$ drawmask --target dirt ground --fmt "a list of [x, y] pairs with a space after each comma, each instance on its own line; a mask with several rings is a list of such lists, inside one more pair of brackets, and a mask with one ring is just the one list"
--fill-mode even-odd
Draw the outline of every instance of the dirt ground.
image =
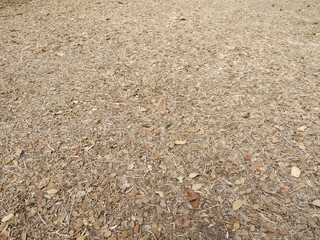
[[0, 231], [2, 239], [88, 239], [237, 239], [320, 239], [320, 154], [320, 2], [316, 0], [161, 0], [126, 0], [122, 1], [98, 0], [87, 1], [71, 0], [0, 0]]

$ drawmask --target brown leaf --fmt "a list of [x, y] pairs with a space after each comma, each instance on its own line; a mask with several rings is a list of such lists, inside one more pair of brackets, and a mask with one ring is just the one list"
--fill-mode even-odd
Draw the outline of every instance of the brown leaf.
[[188, 219], [184, 221], [183, 226], [183, 227], [187, 227], [191, 224], [191, 220], [188, 220]]
[[280, 234], [284, 236], [287, 235], [289, 236], [290, 234], [287, 230], [283, 229], [280, 231]]
[[274, 231], [275, 231], [272, 223], [267, 223], [266, 226], [267, 230], [270, 232], [274, 233]]
[[262, 167], [263, 166], [262, 163], [254, 162], [252, 162], [251, 165], [252, 168], [258, 169]]
[[251, 154], [247, 154], [244, 158], [244, 160], [249, 161], [252, 159], [252, 155]]
[[135, 235], [139, 230], [139, 225], [135, 225], [134, 229], [133, 230], [133, 231]]
[[187, 196], [188, 194], [187, 198], [190, 202], [191, 201], [198, 199], [198, 195], [199, 197], [198, 193], [194, 192], [192, 189], [188, 189], [187, 192]]
[[199, 206], [199, 201], [200, 203], [199, 199], [195, 199], [197, 200], [194, 200], [190, 202], [193, 207], [194, 208], [198, 208]]
[[9, 231], [8, 230], [4, 230], [1, 235], [2, 240], [3, 239], [7, 239], [9, 236]]
[[125, 143], [125, 145], [129, 145], [131, 142], [131, 140], [127, 140]]
[[7, 215], [4, 217], [3, 217], [1, 222], [3, 223], [8, 221], [12, 219], [14, 216], [13, 214], [9, 214]]

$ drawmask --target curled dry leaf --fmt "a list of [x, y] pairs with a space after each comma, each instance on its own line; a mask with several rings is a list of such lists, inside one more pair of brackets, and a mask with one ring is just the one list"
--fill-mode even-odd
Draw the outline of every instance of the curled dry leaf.
[[156, 195], [157, 193], [162, 199], [164, 196], [164, 195], [162, 191], [155, 191]]
[[49, 194], [55, 194], [59, 191], [56, 189], [51, 189], [46, 192]]
[[293, 166], [291, 170], [291, 175], [297, 178], [299, 177], [301, 172], [299, 168], [295, 166]]
[[191, 220], [188, 219], [184, 221], [183, 226], [184, 227], [188, 227], [190, 225], [191, 221]]
[[175, 141], [175, 144], [178, 145], [182, 145], [186, 144], [186, 141]]
[[302, 126], [297, 129], [297, 131], [304, 132], [306, 130], [307, 126], [305, 125]]
[[244, 183], [245, 182], [245, 178], [240, 178], [236, 180], [235, 183], [236, 185], [240, 185]]
[[237, 200], [233, 203], [233, 210], [235, 211], [241, 208], [243, 204], [241, 200], [241, 199]]
[[254, 162], [252, 162], [251, 165], [252, 168], [258, 169], [262, 167], [263, 166], [262, 163]]
[[199, 190], [203, 185], [201, 184], [193, 184], [192, 186], [192, 190], [195, 191]]
[[9, 214], [7, 215], [4, 217], [3, 217], [1, 222], [3, 223], [8, 221], [12, 219], [14, 216], [13, 214]]
[[189, 176], [189, 178], [193, 179], [194, 178], [198, 176], [200, 174], [196, 173], [191, 173]]
[[320, 200], [318, 199], [319, 200], [315, 200], [311, 203], [314, 205], [320, 208]]

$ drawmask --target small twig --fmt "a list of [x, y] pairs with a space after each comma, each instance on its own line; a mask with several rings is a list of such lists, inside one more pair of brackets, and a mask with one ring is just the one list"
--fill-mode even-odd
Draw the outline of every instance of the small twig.
[[39, 220], [40, 219], [45, 226], [46, 224], [46, 223], [39, 213], [38, 211]]

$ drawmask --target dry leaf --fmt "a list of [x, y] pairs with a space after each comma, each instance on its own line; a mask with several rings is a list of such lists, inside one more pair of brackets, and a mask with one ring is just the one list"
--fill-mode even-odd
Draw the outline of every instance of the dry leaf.
[[204, 134], [204, 130], [202, 129], [201, 129], [196, 133], [199, 135], [203, 135]]
[[192, 190], [195, 191], [199, 190], [203, 185], [201, 184], [193, 184], [192, 186]]
[[4, 217], [3, 217], [1, 222], [3, 223], [8, 221], [12, 219], [14, 216], [13, 214], [9, 214], [7, 215]]
[[267, 230], [270, 232], [274, 233], [275, 230], [274, 229], [273, 224], [269, 223], [267, 223], [266, 226]]
[[237, 222], [233, 224], [235, 225], [232, 227], [236, 230], [240, 228], [240, 224], [241, 223]]
[[185, 141], [175, 141], [175, 144], [178, 145], [183, 145], [187, 142]]
[[305, 125], [302, 126], [297, 129], [297, 131], [304, 132], [306, 130], [307, 126]]
[[243, 204], [241, 200], [241, 199], [237, 200], [233, 203], [233, 210], [235, 211], [241, 208]]
[[218, 196], [218, 197], [213, 200], [215, 200], [221, 203], [223, 203], [223, 198], [222, 200], [221, 196]]
[[5, 231], [2, 231], [1, 235], [1, 239], [7, 239], [9, 236], [9, 231], [7, 230], [3, 230]]
[[272, 136], [272, 143], [279, 143], [279, 139], [275, 136]]
[[104, 232], [104, 237], [108, 238], [109, 237], [112, 235], [112, 232], [108, 230]]
[[156, 195], [157, 193], [162, 199], [164, 196], [164, 195], [162, 191], [155, 191]]
[[251, 165], [252, 168], [258, 169], [262, 167], [263, 166], [262, 163], [254, 162], [252, 162]]
[[285, 235], [290, 235], [290, 234], [286, 229], [285, 231], [284, 229], [280, 231], [280, 234], [284, 236]]
[[162, 164], [161, 165], [160, 163], [159, 168], [166, 171], [167, 170], [167, 166]]
[[314, 205], [320, 208], [320, 200], [318, 199], [319, 200], [315, 200], [311, 203]]
[[187, 132], [192, 132], [192, 133], [197, 131], [196, 127], [195, 126], [191, 126], [186, 129]]
[[300, 149], [305, 150], [306, 148], [304, 144], [305, 143], [300, 142], [296, 142], [296, 144]]
[[134, 229], [133, 230], [133, 231], [135, 235], [139, 230], [139, 225], [135, 225]]
[[245, 182], [245, 178], [239, 178], [241, 179], [237, 179], [235, 182], [236, 185], [239, 185], [244, 183]]
[[84, 236], [79, 236], [79, 238], [78, 236], [76, 240], [85, 240], [86, 237]]
[[256, 210], [260, 208], [260, 205], [258, 204], [254, 204], [252, 208], [254, 209], [252, 210]]
[[146, 112], [147, 110], [148, 109], [141, 107], [143, 108], [140, 108], [141, 113], [142, 112]]
[[56, 189], [51, 189], [46, 192], [49, 194], [55, 194], [59, 191]]
[[58, 110], [57, 113], [56, 111], [54, 115], [60, 115], [64, 112], [62, 110]]
[[187, 190], [187, 194], [188, 196], [187, 197], [188, 201], [192, 201], [198, 199], [198, 195], [199, 197], [198, 193], [197, 193], [190, 189]]
[[26, 240], [27, 239], [27, 235], [26, 232], [24, 232], [22, 233], [20, 238], [22, 239], [20, 240]]
[[190, 202], [193, 207], [194, 208], [198, 208], [199, 207], [199, 203], [200, 201], [201, 200], [198, 199], [194, 200]]
[[252, 159], [252, 155], [251, 154], [247, 154], [244, 158], [247, 162], [248, 161]]
[[183, 176], [178, 176], [180, 177], [176, 177], [179, 182], [182, 183], [184, 178]]
[[191, 173], [189, 176], [189, 178], [193, 179], [194, 178], [198, 176], [200, 174], [196, 173]]
[[301, 172], [299, 168], [295, 166], [293, 166], [291, 170], [291, 175], [297, 178], [299, 177]]
[[183, 226], [184, 227], [188, 227], [190, 225], [191, 221], [192, 220], [188, 220], [188, 219], [184, 221]]

